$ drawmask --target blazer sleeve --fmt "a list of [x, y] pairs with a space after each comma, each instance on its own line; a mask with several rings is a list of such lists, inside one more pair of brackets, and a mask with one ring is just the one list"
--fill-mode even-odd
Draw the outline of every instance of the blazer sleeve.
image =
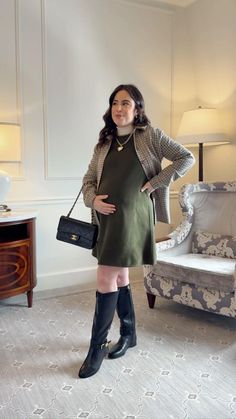
[[149, 181], [154, 190], [161, 187], [168, 187], [172, 181], [174, 181], [183, 176], [195, 163], [195, 159], [192, 153], [184, 147], [172, 139], [161, 130], [157, 129], [153, 138], [155, 151], [160, 162], [165, 158], [173, 162], [163, 169]]
[[86, 173], [83, 178], [83, 190], [82, 188], [84, 202], [87, 207], [93, 208], [93, 202], [96, 196], [97, 186], [97, 169], [99, 150], [98, 146], [96, 145], [94, 149], [93, 155], [89, 165]]

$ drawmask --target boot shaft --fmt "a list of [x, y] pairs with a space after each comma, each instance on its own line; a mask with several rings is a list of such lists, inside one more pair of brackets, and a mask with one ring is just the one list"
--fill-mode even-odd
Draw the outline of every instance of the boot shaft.
[[96, 298], [95, 311], [93, 321], [91, 341], [91, 346], [100, 345], [106, 343], [107, 336], [112, 323], [112, 322], [117, 304], [118, 297], [119, 291], [107, 293], [104, 294], [97, 291], [96, 294]]
[[135, 334], [135, 315], [133, 302], [132, 295], [130, 287], [130, 285], [126, 285], [128, 286], [120, 287], [119, 290], [119, 294], [117, 304], [117, 313], [120, 320], [120, 332], [121, 336], [126, 336]]

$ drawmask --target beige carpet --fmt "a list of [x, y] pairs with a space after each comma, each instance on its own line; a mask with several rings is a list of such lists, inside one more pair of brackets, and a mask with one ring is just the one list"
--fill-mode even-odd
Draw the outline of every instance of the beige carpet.
[[[142, 284], [134, 284], [133, 289], [137, 320], [138, 346], [128, 351], [125, 357], [115, 360], [105, 360], [99, 373], [88, 379], [82, 380], [77, 378], [77, 372], [86, 354], [90, 333], [94, 303], [94, 292], [87, 292], [47, 299], [35, 299], [34, 306], [30, 309], [12, 299], [0, 302], [0, 372], [1, 376], [0, 399], [0, 419], [71, 419], [78, 418], [103, 419], [236, 419], [236, 320], [188, 308], [159, 298], [153, 311], [148, 308]], [[116, 317], [110, 332], [111, 340], [117, 340], [119, 325]]]

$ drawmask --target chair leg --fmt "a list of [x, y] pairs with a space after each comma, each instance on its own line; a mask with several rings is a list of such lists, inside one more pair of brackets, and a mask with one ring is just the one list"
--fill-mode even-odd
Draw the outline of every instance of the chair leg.
[[148, 293], [147, 292], [147, 296], [149, 308], [154, 308], [156, 296], [152, 294]]

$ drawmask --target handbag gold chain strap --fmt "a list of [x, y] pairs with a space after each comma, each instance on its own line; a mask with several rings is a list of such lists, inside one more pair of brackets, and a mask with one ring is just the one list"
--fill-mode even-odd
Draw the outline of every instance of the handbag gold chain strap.
[[67, 215], [67, 217], [70, 217], [70, 213], [71, 214], [73, 210], [75, 205], [76, 205], [78, 199], [82, 191], [83, 187], [83, 184], [73, 204], [70, 210]]

